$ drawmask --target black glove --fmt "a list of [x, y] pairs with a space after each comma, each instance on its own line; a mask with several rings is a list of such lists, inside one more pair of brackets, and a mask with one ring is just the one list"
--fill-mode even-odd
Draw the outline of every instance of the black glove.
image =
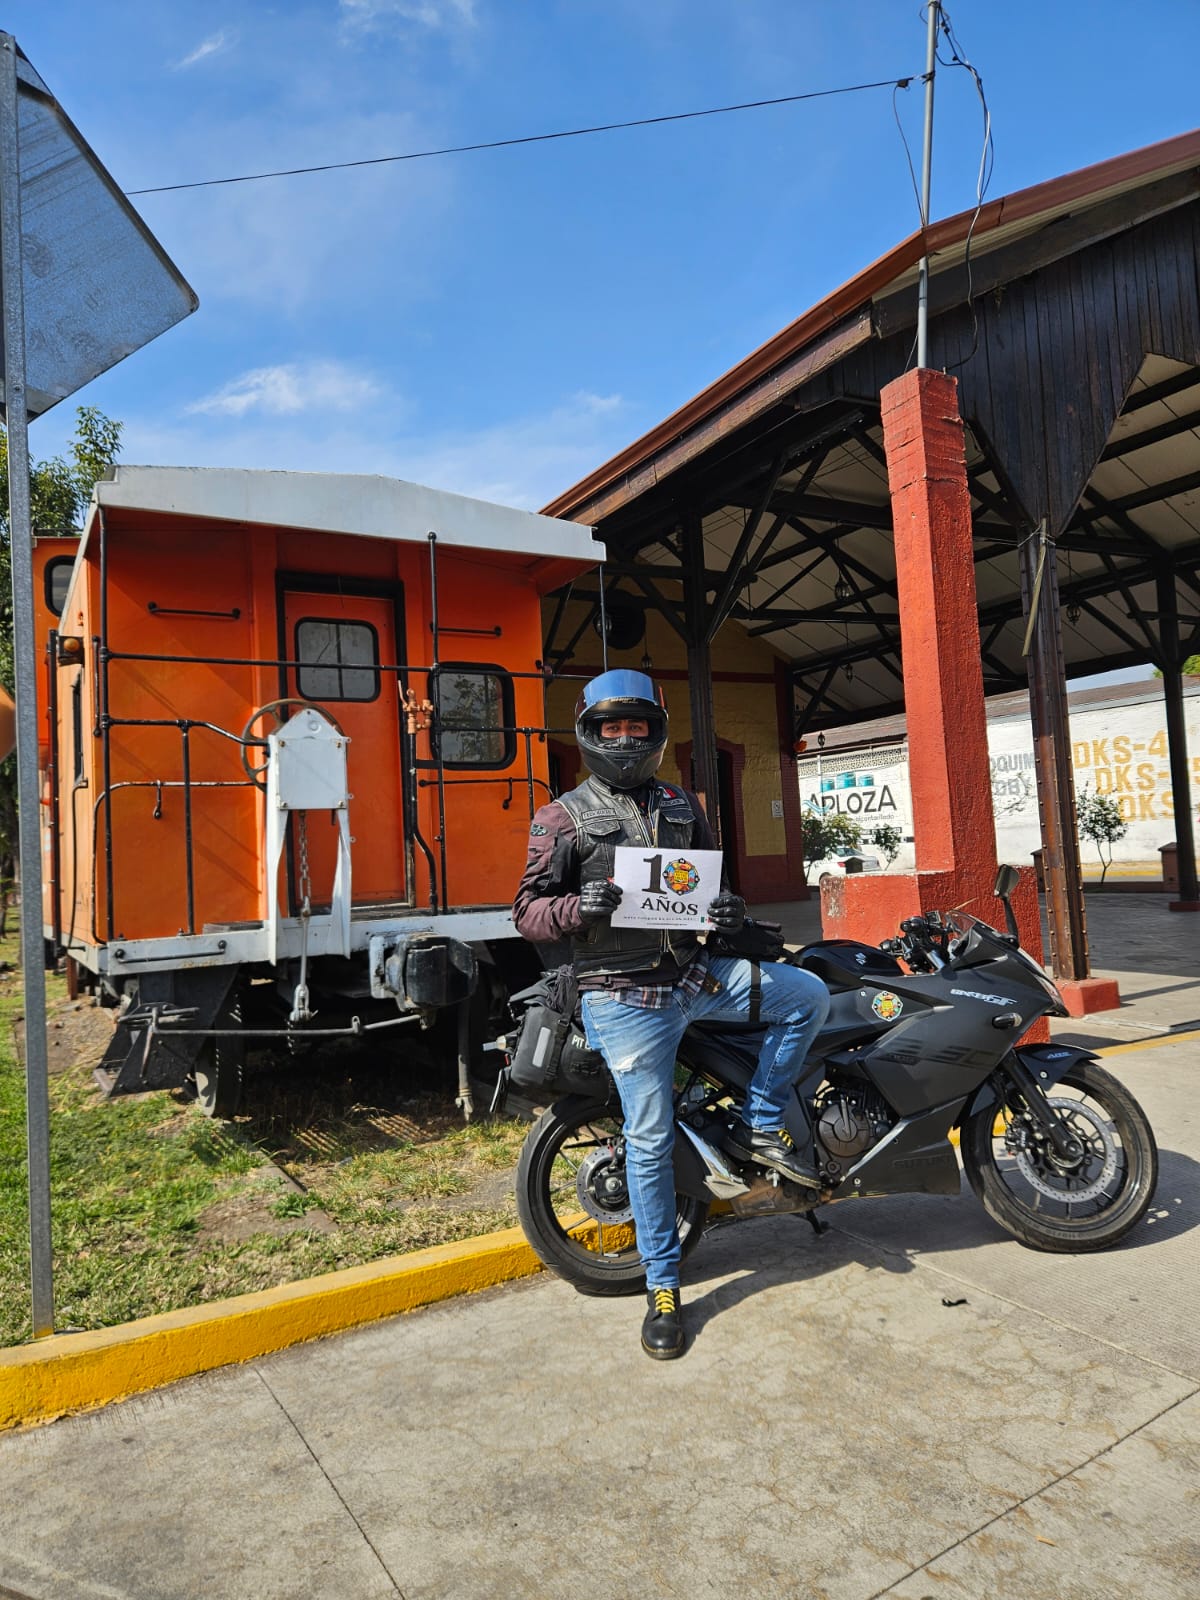
[[622, 889], [609, 880], [593, 880], [584, 884], [579, 897], [579, 918], [585, 927], [589, 927], [609, 917], [622, 900]]
[[714, 928], [722, 933], [733, 934], [741, 931], [746, 919], [745, 899], [730, 891], [723, 891], [710, 904], [707, 909], [707, 915]]

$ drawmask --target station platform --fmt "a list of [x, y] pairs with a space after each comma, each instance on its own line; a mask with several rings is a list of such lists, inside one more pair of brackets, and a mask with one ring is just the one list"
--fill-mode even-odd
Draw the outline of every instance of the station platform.
[[[1034, 1600], [1190, 1600], [1197, 1590], [1200, 1462], [1200, 1116], [1200, 953], [1190, 919], [1169, 916], [1164, 896], [1088, 896], [1095, 968], [1120, 982], [1121, 1010], [1055, 1025], [1055, 1037], [1093, 1045], [1144, 1104], [1157, 1133], [1162, 1166], [1157, 1198], [1141, 1227], [1115, 1252], [1056, 1257], [1025, 1251], [989, 1221], [971, 1195], [853, 1202], [825, 1209], [826, 1234], [791, 1216], [715, 1227], [684, 1269], [691, 1347], [680, 1362], [650, 1363], [637, 1348], [642, 1301], [586, 1299], [545, 1274], [185, 1381], [95, 1413], [0, 1436], [0, 1594], [15, 1600], [323, 1599], [556, 1600], [578, 1593], [614, 1600], [641, 1593], [704, 1600], [734, 1593], [802, 1600], [973, 1600], [1003, 1592]], [[768, 909], [795, 940], [819, 936], [814, 903]]]

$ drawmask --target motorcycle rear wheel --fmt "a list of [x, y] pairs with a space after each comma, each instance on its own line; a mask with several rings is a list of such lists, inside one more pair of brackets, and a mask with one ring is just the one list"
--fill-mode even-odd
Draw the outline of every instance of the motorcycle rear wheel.
[[[617, 1145], [622, 1126], [619, 1110], [581, 1097], [567, 1097], [546, 1110], [531, 1129], [524, 1144], [517, 1169], [516, 1192], [518, 1215], [528, 1242], [546, 1267], [584, 1293], [600, 1296], [636, 1295], [645, 1285]], [[708, 1210], [707, 1203], [677, 1194], [677, 1224], [684, 1258], [699, 1244]]]
[[1048, 1093], [1047, 1097], [1086, 1146], [1085, 1159], [1074, 1172], [1054, 1162], [1041, 1147], [1021, 1149], [1021, 1125], [1008, 1108], [999, 1112], [994, 1103], [974, 1115], [962, 1128], [961, 1151], [968, 1182], [990, 1216], [1026, 1247], [1046, 1252], [1083, 1253], [1111, 1248], [1137, 1225], [1151, 1202], [1157, 1182], [1158, 1158], [1153, 1132], [1141, 1107], [1119, 1080], [1093, 1062], [1079, 1062]]

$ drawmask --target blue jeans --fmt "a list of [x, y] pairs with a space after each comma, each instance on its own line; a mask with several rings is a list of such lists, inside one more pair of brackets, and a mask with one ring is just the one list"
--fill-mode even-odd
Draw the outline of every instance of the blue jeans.
[[[677, 1046], [691, 1022], [747, 1021], [750, 1007], [751, 964], [743, 959], [717, 958], [709, 960], [709, 973], [720, 985], [719, 992], [672, 997], [663, 1009], [645, 1009], [626, 1004], [609, 991], [589, 991], [582, 996], [582, 1014], [589, 1046], [601, 1052], [616, 1082], [624, 1114], [627, 1177], [640, 1254], [650, 1287], [675, 1288], [679, 1283], [680, 1244], [677, 1230], [673, 1153], [673, 1081]], [[778, 962], [761, 964], [761, 1019], [768, 1027], [742, 1114], [753, 1129], [778, 1129], [812, 1041], [827, 1017], [830, 1001], [825, 985], [810, 972]]]

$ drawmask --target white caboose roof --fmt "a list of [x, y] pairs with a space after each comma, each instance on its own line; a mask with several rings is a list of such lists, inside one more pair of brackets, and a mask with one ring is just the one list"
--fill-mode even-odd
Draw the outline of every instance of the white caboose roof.
[[545, 558], [566, 558], [590, 564], [604, 560], [604, 548], [586, 525], [377, 475], [366, 475], [263, 470], [118, 465], [113, 476], [97, 483], [84, 532], [90, 529], [97, 505], [179, 516], [399, 540], [425, 542], [431, 531], [446, 545], [522, 553]]

